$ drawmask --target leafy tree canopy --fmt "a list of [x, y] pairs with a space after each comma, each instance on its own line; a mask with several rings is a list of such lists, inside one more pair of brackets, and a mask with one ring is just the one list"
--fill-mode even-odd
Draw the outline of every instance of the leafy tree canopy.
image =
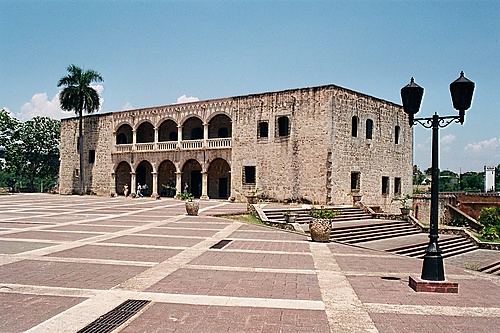
[[48, 178], [55, 179], [58, 173], [59, 165], [60, 125], [60, 121], [45, 117], [37, 116], [30, 120], [19, 124], [13, 133], [10, 141], [7, 146], [7, 150], [5, 155], [7, 171], [19, 178], [25, 179], [30, 190], [34, 190], [35, 178]]
[[10, 141], [13, 133], [19, 124], [19, 122], [16, 118], [12, 117], [8, 111], [4, 109], [0, 109], [0, 146], [5, 148]]

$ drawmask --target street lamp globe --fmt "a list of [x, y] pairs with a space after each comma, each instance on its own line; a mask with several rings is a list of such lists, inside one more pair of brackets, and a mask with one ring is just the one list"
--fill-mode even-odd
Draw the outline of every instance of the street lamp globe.
[[414, 120], [414, 115], [419, 112], [420, 107], [424, 92], [424, 88], [421, 87], [414, 82], [414, 78], [412, 76], [410, 83], [401, 89], [401, 95], [403, 107], [404, 112], [409, 115], [409, 123], [410, 127], [413, 126]]
[[462, 71], [459, 78], [450, 84], [450, 91], [454, 108], [459, 111], [460, 118], [459, 121], [463, 125], [464, 119], [465, 111], [469, 109], [471, 105], [472, 98], [475, 86], [474, 82], [470, 81], [464, 76], [464, 72]]

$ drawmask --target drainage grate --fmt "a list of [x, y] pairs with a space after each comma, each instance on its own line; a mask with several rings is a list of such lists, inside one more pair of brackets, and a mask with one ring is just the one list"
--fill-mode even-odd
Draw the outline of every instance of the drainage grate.
[[210, 247], [212, 249], [221, 249], [231, 242], [233, 241], [231, 240], [222, 240]]
[[96, 320], [82, 329], [76, 333], [92, 333], [96, 332], [101, 333], [105, 333], [110, 332], [125, 322], [150, 302], [145, 300], [127, 300], [112, 310], [100, 317]]

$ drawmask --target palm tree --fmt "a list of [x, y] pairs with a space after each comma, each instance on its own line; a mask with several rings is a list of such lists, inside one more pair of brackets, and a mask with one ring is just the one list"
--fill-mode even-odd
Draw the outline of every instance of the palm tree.
[[68, 74], [60, 79], [57, 86], [65, 86], [60, 93], [59, 98], [62, 109], [68, 111], [74, 111], [79, 118], [79, 131], [78, 144], [80, 164], [79, 181], [79, 187], [80, 195], [84, 193], [83, 145], [82, 122], [84, 110], [88, 114], [98, 111], [100, 104], [99, 95], [97, 91], [89, 85], [92, 83], [104, 82], [101, 74], [93, 70], [84, 70], [74, 65], [67, 66]]

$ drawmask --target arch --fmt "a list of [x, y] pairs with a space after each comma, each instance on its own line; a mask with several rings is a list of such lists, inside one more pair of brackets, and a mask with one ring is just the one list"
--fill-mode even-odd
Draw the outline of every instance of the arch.
[[231, 177], [231, 170], [229, 165], [227, 161], [221, 158], [215, 158], [210, 164], [208, 170], [208, 184], [207, 193], [210, 198], [223, 199], [227, 199], [231, 195], [230, 191]]
[[232, 136], [232, 125], [230, 117], [224, 114], [219, 114], [211, 118], [209, 122], [208, 134], [208, 138], [224, 138]]
[[115, 169], [115, 192], [119, 195], [124, 195], [124, 191], [123, 190], [125, 185], [129, 185], [129, 193], [134, 190], [134, 186], [132, 186], [131, 181], [131, 167], [128, 162], [123, 161], [119, 163]]
[[167, 119], [160, 124], [158, 131], [158, 140], [159, 142], [170, 141], [177, 141], [178, 137], [178, 128], [176, 122], [170, 119]]
[[142, 185], [146, 184], [148, 188], [148, 190], [142, 192], [143, 196], [150, 195], [151, 195], [151, 191], [153, 184], [153, 178], [152, 171], [153, 173], [153, 168], [150, 162], [146, 160], [142, 160], [137, 166], [136, 171], [136, 180], [137, 184], [135, 184], [132, 188], [134, 192], [138, 189], [137, 188], [138, 184]]
[[150, 122], [146, 121], [140, 124], [137, 129], [137, 138], [136, 136], [137, 143], [143, 143], [154, 142], [154, 127]]
[[185, 140], [190, 140], [203, 139], [203, 124], [201, 119], [197, 117], [193, 116], [189, 118], [183, 123], [182, 134], [182, 139]]
[[182, 170], [182, 184], [186, 183], [188, 186], [188, 192], [193, 194], [194, 197], [199, 198], [202, 192], [202, 169], [201, 165], [197, 160], [193, 159], [188, 159], [184, 164]]
[[132, 127], [128, 124], [122, 124], [118, 129], [116, 132], [116, 143], [117, 145], [122, 144], [129, 144], [133, 143], [133, 136]]
[[394, 137], [395, 143], [395, 144], [399, 144], [400, 134], [400, 128], [397, 124], [395, 127]]
[[372, 139], [373, 137], [373, 120], [371, 119], [367, 119], [366, 122], [366, 139]]
[[352, 119], [351, 133], [352, 137], [357, 137], [358, 135], [358, 130], [359, 118], [357, 116], [353, 116]]
[[176, 168], [173, 162], [169, 160], [164, 160], [160, 165], [158, 169], [158, 189], [160, 196], [169, 197], [174, 197], [177, 192], [171, 188], [176, 188]]

